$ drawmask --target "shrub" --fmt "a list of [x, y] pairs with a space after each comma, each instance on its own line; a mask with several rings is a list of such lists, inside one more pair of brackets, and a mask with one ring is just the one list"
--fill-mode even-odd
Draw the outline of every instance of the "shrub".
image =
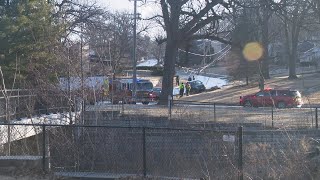
[[138, 69], [136, 70], [149, 70], [151, 71], [151, 75], [156, 76], [163, 76], [163, 67], [159, 66], [141, 66], [136, 68]]

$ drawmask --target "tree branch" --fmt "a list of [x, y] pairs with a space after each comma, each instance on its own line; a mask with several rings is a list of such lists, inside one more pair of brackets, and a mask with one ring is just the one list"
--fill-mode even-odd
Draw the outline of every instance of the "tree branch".
[[182, 33], [184, 33], [186, 37], [190, 36], [198, 31], [207, 24], [208, 24], [213, 21], [216, 21], [223, 18], [220, 16], [211, 16], [204, 20], [202, 20], [198, 23], [195, 26], [185, 33], [182, 30]]
[[193, 28], [201, 19], [203, 17], [215, 6], [219, 4], [219, 1], [211, 1], [213, 2], [209, 3], [201, 10], [200, 11], [197, 15], [193, 16], [193, 19], [188, 22], [185, 26], [185, 27], [181, 29], [181, 32], [187, 32], [188, 30]]
[[160, 1], [163, 14], [163, 16], [165, 27], [165, 29], [167, 32], [170, 26], [170, 16], [168, 10], [168, 5], [165, 0], [162, 0]]

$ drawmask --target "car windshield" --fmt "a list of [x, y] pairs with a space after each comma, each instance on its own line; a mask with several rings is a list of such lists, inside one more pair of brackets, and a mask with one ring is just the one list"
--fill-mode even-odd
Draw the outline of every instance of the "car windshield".
[[290, 96], [297, 97], [301, 98], [301, 95], [299, 91], [290, 91], [290, 94], [289, 92]]
[[157, 87], [152, 89], [154, 90], [153, 91], [157, 92], [161, 92], [161, 88]]
[[193, 85], [200, 85], [204, 84], [200, 81], [195, 81], [191, 82]]

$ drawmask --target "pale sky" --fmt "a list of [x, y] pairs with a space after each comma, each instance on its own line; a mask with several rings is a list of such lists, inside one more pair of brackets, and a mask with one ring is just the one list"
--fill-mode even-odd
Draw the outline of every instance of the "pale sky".
[[99, 5], [104, 6], [109, 8], [107, 9], [120, 11], [125, 10], [129, 10], [127, 11], [133, 10], [134, 3], [133, 1], [125, 0], [96, 0]]
[[[100, 5], [101, 7], [105, 7], [109, 10], [114, 11], [126, 11], [133, 14], [134, 5], [134, 1], [132, 0], [95, 0], [99, 6]], [[142, 2], [141, 2], [138, 0], [137, 5], [137, 13], [141, 14], [141, 15], [142, 18], [146, 18], [152, 16], [162, 11], [154, 4], [153, 3], [157, 1], [152, 0], [148, 0], [146, 1], [150, 3], [148, 5], [140, 6]], [[158, 27], [155, 26], [148, 30], [150, 36], [153, 36], [159, 33], [156, 32], [162, 32], [162, 29]]]
[[[97, 3], [103, 7], [105, 7], [110, 10], [113, 11], [125, 11], [132, 12], [133, 14], [134, 5], [134, 1], [132, 0], [96, 0]], [[138, 6], [142, 4], [141, 0], [140, 1], [138, 0], [137, 3], [137, 13], [139, 13], [141, 14], [143, 18], [149, 16], [153, 15], [158, 11], [159, 13], [159, 10], [156, 6], [151, 3], [156, 1], [151, 0], [147, 1], [149, 4], [148, 6], [144, 5], [145, 6]]]

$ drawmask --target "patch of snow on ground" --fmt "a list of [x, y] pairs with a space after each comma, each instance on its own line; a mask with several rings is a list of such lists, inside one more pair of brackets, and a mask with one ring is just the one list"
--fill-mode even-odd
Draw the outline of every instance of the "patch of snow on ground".
[[219, 78], [208, 77], [199, 75], [198, 75], [196, 77], [195, 75], [195, 80], [200, 80], [205, 85], [206, 89], [209, 89], [216, 86], [221, 88], [223, 86], [227, 85], [227, 80]]
[[[210, 77], [199, 75], [195, 75], [195, 80], [198, 80], [202, 82], [206, 88], [207, 89], [209, 89], [216, 86], [221, 88], [221, 87], [226, 85], [228, 84], [227, 80], [219, 78]], [[179, 93], [179, 87], [177, 86], [173, 88], [173, 95], [178, 95]], [[182, 79], [182, 82], [184, 82], [183, 80], [186, 79], [188, 79], [188, 76], [181, 76]]]
[[[34, 126], [16, 125], [12, 128], [14, 128], [14, 132], [11, 133], [11, 141], [13, 141], [33, 136], [42, 132], [42, 127], [38, 124], [50, 124], [54, 125], [56, 124], [65, 125], [70, 124], [70, 122], [69, 113], [60, 113], [56, 114], [52, 114], [46, 115], [44, 114], [40, 116], [35, 116], [31, 118], [23, 118], [20, 120], [14, 120], [13, 123], [16, 124], [37, 124]], [[8, 126], [4, 125], [0, 125], [0, 133], [3, 133], [8, 131]], [[2, 145], [8, 142], [8, 138], [4, 138], [0, 139], [0, 145]], [[72, 112], [71, 114], [73, 123], [77, 115], [79, 117], [79, 113]], [[50, 128], [50, 125], [49, 127], [46, 128]]]
[[157, 65], [158, 61], [157, 59], [148, 59], [150, 60], [146, 60], [142, 62], [137, 65], [138, 67], [147, 66], [149, 67]]
[[[195, 79], [195, 80], [199, 80], [203, 83], [207, 90], [208, 89], [209, 89], [216, 86], [222, 88], [220, 87], [224, 86], [228, 84], [228, 82], [226, 79], [215, 77], [211, 77], [199, 75], [194, 75]], [[146, 60], [138, 64], [137, 66], [153, 66], [157, 65], [157, 62], [159, 62], [155, 59], [148, 59], [150, 60]], [[185, 73], [181, 74], [179, 72], [180, 78], [182, 81], [183, 83], [183, 80], [187, 80], [189, 76], [185, 75]], [[178, 95], [179, 93], [179, 87], [177, 86], [173, 88], [173, 95]]]
[[[223, 86], [227, 85], [227, 80], [220, 78], [210, 77], [199, 75], [195, 75], [195, 80], [198, 80], [202, 82], [206, 88], [207, 89], [209, 89], [216, 86], [221, 88]], [[188, 76], [181, 76], [182, 79], [188, 79]]]

